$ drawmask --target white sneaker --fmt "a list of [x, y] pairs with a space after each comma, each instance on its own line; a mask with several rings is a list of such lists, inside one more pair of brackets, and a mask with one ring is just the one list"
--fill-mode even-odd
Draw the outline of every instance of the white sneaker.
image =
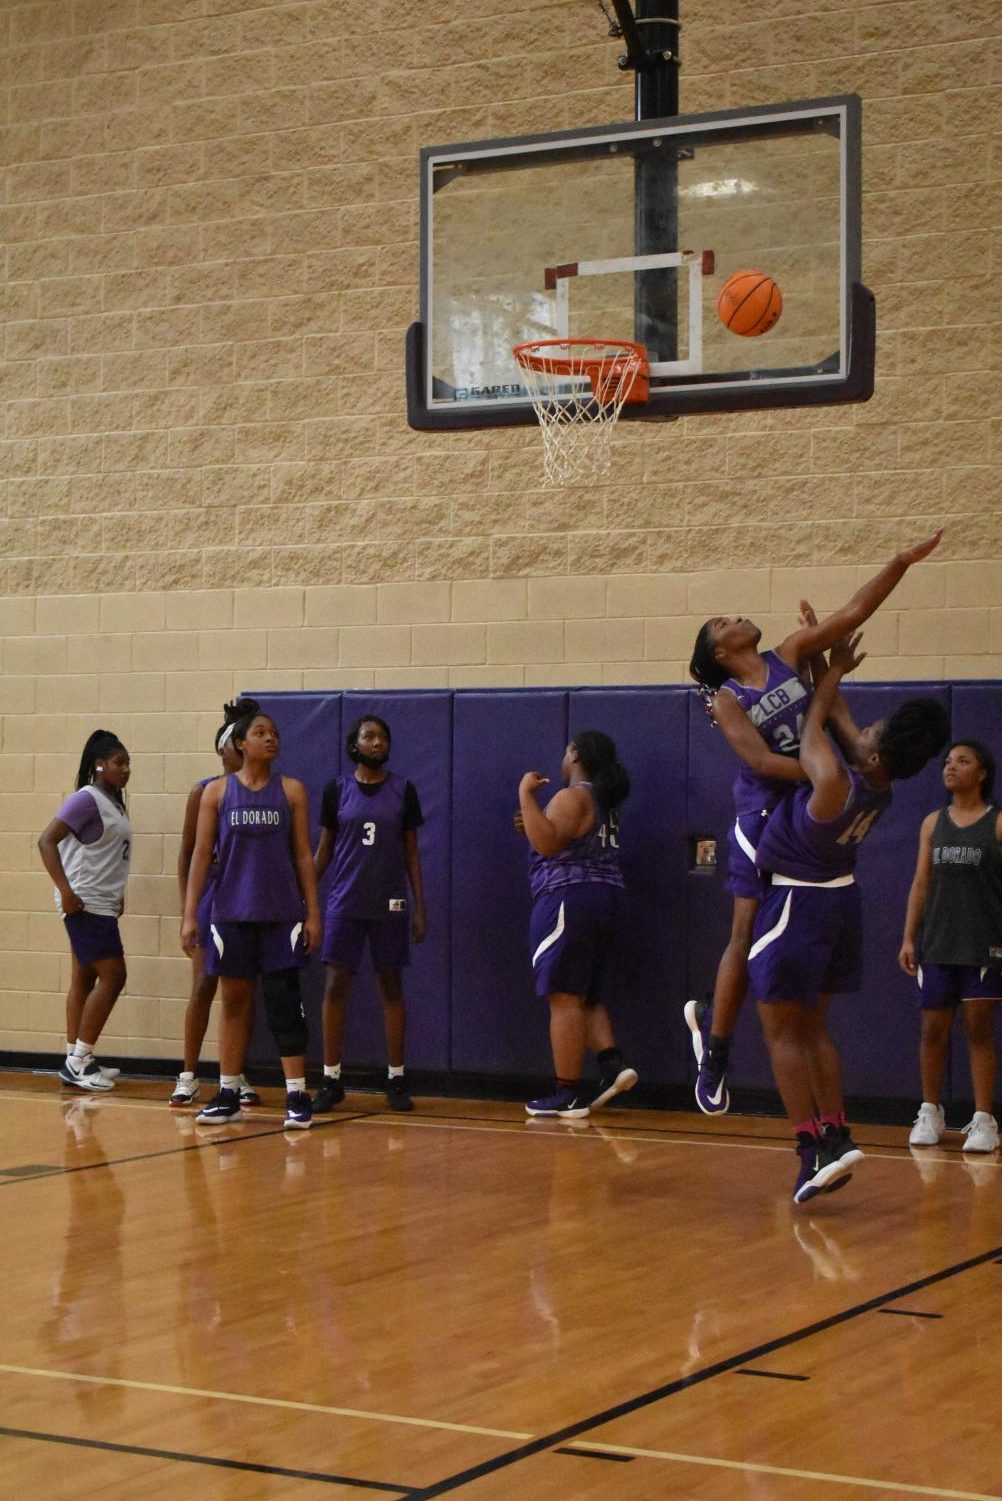
[[945, 1117], [943, 1107], [926, 1102], [922, 1102], [908, 1140], [910, 1146], [928, 1146], [937, 1145], [945, 1128]]
[[198, 1080], [194, 1076], [183, 1073], [178, 1078], [176, 1085], [169, 1101], [170, 1107], [184, 1107], [192, 1104], [197, 1097], [199, 1092]]
[[[100, 1072], [104, 1078], [113, 1082], [120, 1076], [121, 1070], [115, 1067], [105, 1066], [98, 1063], [98, 1067]], [[67, 1054], [67, 1058], [72, 1057], [72, 1054]]]
[[963, 1147], [963, 1152], [992, 1152], [999, 1147], [999, 1131], [995, 1118], [986, 1112], [976, 1112], [971, 1121], [963, 1129], [963, 1133], [967, 1138]]

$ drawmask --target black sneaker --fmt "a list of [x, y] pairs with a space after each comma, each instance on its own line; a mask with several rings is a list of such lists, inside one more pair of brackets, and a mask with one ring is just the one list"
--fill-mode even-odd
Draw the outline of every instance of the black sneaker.
[[287, 1093], [285, 1122], [284, 1129], [309, 1129], [312, 1124], [313, 1105], [309, 1095], [302, 1091]]
[[405, 1078], [397, 1076], [388, 1078], [386, 1089], [386, 1098], [391, 1110], [402, 1112], [412, 1111], [414, 1107]]
[[622, 1059], [612, 1065], [608, 1072], [601, 1075], [595, 1096], [590, 1103], [590, 1110], [596, 1110], [606, 1104], [617, 1095], [633, 1088], [638, 1080], [637, 1072]]
[[239, 1092], [229, 1088], [220, 1088], [210, 1102], [200, 1110], [195, 1118], [197, 1123], [205, 1125], [224, 1124], [242, 1119]]
[[847, 1126], [835, 1127], [826, 1123], [823, 1133], [823, 1139], [830, 1147], [834, 1156], [841, 1162], [844, 1167], [850, 1167], [863, 1160], [864, 1153], [855, 1145]]
[[345, 1091], [341, 1079], [325, 1075], [320, 1087], [313, 1098], [313, 1114], [329, 1112], [345, 1100]]

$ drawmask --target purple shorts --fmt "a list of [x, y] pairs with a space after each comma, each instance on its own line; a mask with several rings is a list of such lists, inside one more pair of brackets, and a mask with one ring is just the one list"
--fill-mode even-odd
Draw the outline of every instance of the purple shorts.
[[79, 964], [86, 966], [107, 958], [123, 958], [124, 954], [117, 918], [81, 911], [64, 917], [64, 922], [72, 951]]
[[589, 999], [598, 1000], [616, 960], [626, 913], [626, 898], [623, 888], [606, 884], [581, 882], [542, 892], [535, 898], [530, 921], [530, 938], [536, 995], [542, 998], [555, 993], [584, 996]]
[[232, 978], [251, 979], [263, 974], [305, 965], [306, 955], [302, 939], [302, 921], [266, 922], [232, 922], [218, 920], [211, 924], [205, 951], [205, 974]]
[[943, 1009], [956, 1007], [964, 1000], [983, 999], [1002, 1000], [1002, 970], [986, 967], [924, 963], [919, 966], [917, 976], [920, 1009]]
[[726, 871], [726, 887], [735, 898], [761, 899], [765, 888], [755, 863], [757, 845], [768, 819], [768, 811], [763, 811], [739, 815], [728, 831], [728, 855]]
[[409, 915], [406, 911], [375, 919], [356, 918], [336, 910], [327, 912], [321, 958], [324, 965], [336, 965], [347, 969], [353, 974], [357, 973], [368, 938], [374, 970], [378, 972], [397, 971], [409, 965]]
[[749, 953], [749, 993], [758, 1001], [797, 1001], [813, 1005], [821, 994], [854, 992], [860, 988], [862, 976], [862, 914], [860, 892], [855, 883], [835, 887], [771, 885], [765, 888], [756, 919], [752, 946]]

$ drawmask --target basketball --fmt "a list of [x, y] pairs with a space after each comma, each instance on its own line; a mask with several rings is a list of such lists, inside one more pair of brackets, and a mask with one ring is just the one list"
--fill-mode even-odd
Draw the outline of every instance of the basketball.
[[731, 275], [722, 286], [717, 299], [717, 312], [722, 322], [732, 333], [745, 337], [755, 337], [768, 332], [776, 323], [781, 315], [783, 303], [782, 294], [776, 282], [764, 272], [753, 270], [742, 270]]

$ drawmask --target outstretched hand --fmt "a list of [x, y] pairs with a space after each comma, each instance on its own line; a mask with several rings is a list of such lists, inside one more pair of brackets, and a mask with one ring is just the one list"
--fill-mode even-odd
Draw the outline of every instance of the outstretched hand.
[[909, 548], [902, 549], [899, 554], [899, 558], [907, 567], [923, 560], [931, 554], [939, 544], [943, 535], [943, 528], [940, 528], [928, 539]]
[[830, 667], [837, 670], [842, 676], [856, 669], [865, 658], [868, 653], [862, 652], [856, 655], [856, 649], [862, 639], [862, 632], [857, 632], [852, 635], [844, 637], [833, 645], [830, 650], [829, 659]]

